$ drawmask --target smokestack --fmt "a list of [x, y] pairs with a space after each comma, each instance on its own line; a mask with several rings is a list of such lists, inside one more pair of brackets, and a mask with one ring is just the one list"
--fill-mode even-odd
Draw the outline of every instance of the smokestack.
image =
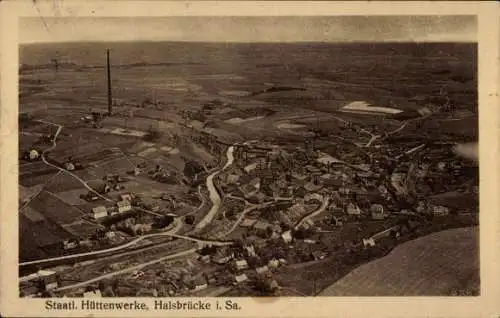
[[106, 62], [107, 70], [107, 93], [108, 111], [108, 115], [111, 116], [112, 114], [112, 100], [111, 81], [110, 61], [109, 54], [109, 50], [107, 50], [107, 64]]

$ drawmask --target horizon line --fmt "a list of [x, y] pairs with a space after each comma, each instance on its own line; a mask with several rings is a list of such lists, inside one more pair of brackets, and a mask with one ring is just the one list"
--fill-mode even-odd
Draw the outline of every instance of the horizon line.
[[60, 44], [103, 44], [107, 43], [111, 44], [116, 43], [203, 43], [226, 44], [285, 44], [308, 43], [340, 44], [383, 44], [398, 43], [405, 44], [412, 43], [417, 44], [440, 43], [447, 44], [445, 43], [454, 44], [478, 44], [478, 40], [465, 40], [461, 41], [451, 40], [415, 40], [409, 39], [407, 40], [386, 40], [379, 41], [349, 40], [327, 41], [318, 41], [314, 40], [306, 41], [302, 40], [292, 41], [213, 41], [191, 40], [116, 40], [118, 41], [110, 40], [69, 41], [59, 41], [19, 42], [18, 46], [27, 45]]

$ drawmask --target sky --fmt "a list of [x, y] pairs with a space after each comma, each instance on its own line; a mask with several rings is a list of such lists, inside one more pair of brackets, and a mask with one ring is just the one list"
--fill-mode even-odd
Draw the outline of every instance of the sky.
[[209, 42], [376, 42], [405, 42], [409, 41], [436, 42], [477, 42], [477, 25], [475, 16], [354, 16], [310, 17], [301, 16], [285, 17], [129, 17], [98, 18], [86, 17], [77, 18], [71, 17], [48, 18], [34, 17], [19, 19], [19, 43], [89, 42], [98, 41], [186, 41]]

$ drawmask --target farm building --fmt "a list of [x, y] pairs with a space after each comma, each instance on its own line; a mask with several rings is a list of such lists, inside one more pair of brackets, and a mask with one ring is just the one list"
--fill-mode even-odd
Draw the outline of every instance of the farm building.
[[116, 204], [118, 209], [118, 213], [123, 213], [131, 210], [131, 206], [130, 201], [124, 200], [122, 201], [118, 201]]
[[447, 207], [441, 206], [433, 206], [432, 209], [433, 214], [436, 216], [445, 216], [449, 214], [449, 209]]
[[380, 220], [384, 219], [386, 215], [385, 215], [383, 206], [379, 204], [373, 204], [371, 207], [371, 215], [374, 220]]
[[28, 159], [31, 160], [35, 160], [39, 158], [40, 156], [39, 152], [37, 150], [33, 149], [29, 151], [28, 155]]
[[96, 220], [107, 216], [108, 215], [106, 207], [102, 206], [99, 206], [92, 208], [92, 217]]

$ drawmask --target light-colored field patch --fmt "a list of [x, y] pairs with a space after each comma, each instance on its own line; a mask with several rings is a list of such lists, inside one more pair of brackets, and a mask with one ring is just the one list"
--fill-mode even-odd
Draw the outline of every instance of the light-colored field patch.
[[190, 79], [197, 80], [245, 80], [246, 78], [247, 77], [231, 74], [208, 74], [206, 75], [201, 75], [191, 76]]
[[140, 137], [144, 137], [147, 133], [142, 131], [132, 130], [121, 128], [102, 128], [98, 131], [105, 133], [109, 133], [119, 135], [127, 136]]
[[318, 158], [317, 161], [318, 162], [322, 164], [329, 165], [327, 164], [335, 163], [339, 163], [344, 162], [340, 160], [331, 156], [331, 155], [325, 153], [321, 153], [321, 157]]
[[168, 154], [175, 155], [176, 155], [180, 153], [180, 152], [178, 148], [174, 148], [168, 152], [170, 153]]
[[275, 125], [277, 128], [282, 129], [298, 129], [306, 127], [305, 125], [289, 123], [290, 122], [283, 122]]
[[139, 153], [138, 152], [138, 156], [143, 157], [145, 157], [151, 154], [156, 152], [158, 150], [155, 148], [149, 148], [145, 150]]
[[164, 146], [160, 148], [163, 152], [164, 151], [169, 152], [173, 150], [173, 148], [169, 146]]
[[148, 85], [148, 88], [151, 87], [155, 89], [160, 89], [158, 90], [164, 89], [177, 92], [200, 91], [203, 88], [199, 85], [187, 83], [158, 83], [156, 84], [152, 84]]
[[226, 107], [222, 108], [218, 108], [213, 111], [219, 114], [225, 114], [230, 113], [234, 110], [233, 109], [229, 107]]
[[250, 121], [252, 121], [264, 118], [264, 116], [257, 116], [253, 117], [245, 118], [245, 119], [237, 117], [226, 120], [225, 122], [231, 124], [235, 124], [233, 125], [244, 123]]
[[364, 101], [354, 101], [341, 108], [340, 111], [346, 112], [363, 113], [374, 113], [395, 114], [400, 113], [403, 111], [395, 108], [383, 107], [373, 106], [368, 103]]
[[224, 91], [220, 91], [219, 94], [225, 96], [240, 96], [238, 97], [248, 96], [249, 94], [249, 92], [248, 91], [236, 90], [226, 90]]

